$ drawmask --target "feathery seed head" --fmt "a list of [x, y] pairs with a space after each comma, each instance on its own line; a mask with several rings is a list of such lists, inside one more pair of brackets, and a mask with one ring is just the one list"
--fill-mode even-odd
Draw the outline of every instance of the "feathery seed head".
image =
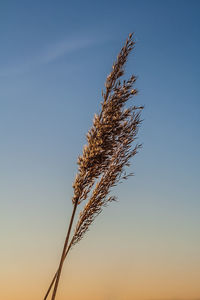
[[131, 97], [138, 92], [133, 87], [136, 78], [133, 74], [128, 81], [124, 80], [123, 85], [119, 79], [124, 73], [124, 65], [127, 60], [128, 55], [133, 48], [135, 43], [132, 34], [130, 34], [119, 54], [115, 63], [113, 64], [111, 73], [108, 76], [105, 83], [106, 90], [102, 93], [103, 99], [101, 111], [99, 114], [95, 114], [92, 127], [87, 134], [87, 145], [84, 146], [82, 155], [78, 157], [78, 172], [73, 185], [74, 190], [73, 203], [77, 201], [80, 203], [86, 198], [94, 185], [97, 178], [102, 177], [104, 173], [108, 171], [111, 162], [115, 156], [117, 150], [123, 142], [125, 153], [130, 150], [130, 145], [134, 140], [137, 134], [138, 126], [140, 123], [140, 111], [143, 107], [132, 106], [125, 109], [124, 106]]

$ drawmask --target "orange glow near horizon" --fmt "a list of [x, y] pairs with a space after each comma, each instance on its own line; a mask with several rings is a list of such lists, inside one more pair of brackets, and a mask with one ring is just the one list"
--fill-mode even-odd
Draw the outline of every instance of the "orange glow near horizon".
[[[60, 300], [70, 299], [77, 300], [100, 300], [104, 299], [127, 300], [147, 300], [156, 299], [160, 300], [171, 299], [197, 299], [199, 294], [199, 277], [200, 269], [194, 261], [184, 261], [184, 257], [171, 257], [169, 253], [155, 251], [155, 253], [149, 253], [148, 258], [143, 250], [140, 254], [140, 250], [129, 241], [124, 247], [122, 246], [114, 253], [117, 246], [117, 239], [112, 246], [109, 242], [106, 249], [99, 243], [93, 245], [91, 236], [83, 245], [79, 245], [71, 253], [68, 261], [66, 261], [59, 288], [57, 299]], [[10, 265], [6, 273], [1, 272], [1, 297], [5, 300], [28, 300], [42, 299], [50, 280], [50, 275], [53, 275], [53, 265], [44, 253], [40, 256], [34, 257], [34, 252], [27, 254], [26, 263], [22, 263], [20, 268], [20, 260], [14, 265]], [[92, 243], [91, 247], [86, 243]], [[30, 264], [27, 263], [30, 258]]]

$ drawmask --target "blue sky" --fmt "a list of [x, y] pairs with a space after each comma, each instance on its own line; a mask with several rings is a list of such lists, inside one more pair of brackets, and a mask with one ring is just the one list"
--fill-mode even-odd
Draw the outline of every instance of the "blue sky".
[[[118, 217], [122, 218], [122, 229], [127, 230], [126, 225], [133, 230], [136, 239], [131, 242], [133, 248], [134, 242], [141, 243], [140, 251], [148, 247], [150, 255], [156, 256], [155, 245], [160, 246], [161, 252], [171, 257], [170, 248], [174, 245], [174, 260], [178, 263], [178, 256], [181, 250], [182, 260], [188, 262], [193, 256], [194, 264], [198, 265], [199, 261], [194, 254], [196, 249], [200, 250], [199, 230], [200, 226], [199, 217], [200, 205], [199, 200], [200, 138], [199, 104], [200, 42], [199, 35], [200, 21], [199, 17], [200, 7], [199, 1], [124, 1], [0, 1], [0, 34], [1, 44], [0, 67], [0, 130], [1, 146], [0, 150], [1, 180], [1, 216], [4, 253], [8, 248], [17, 247], [21, 251], [16, 239], [26, 240], [31, 249], [38, 239], [43, 252], [51, 245], [53, 254], [58, 252], [58, 245], [63, 238], [66, 220], [71, 211], [72, 182], [76, 172], [76, 160], [85, 142], [85, 134], [91, 125], [94, 113], [100, 109], [101, 93], [107, 75], [124, 41], [130, 32], [135, 31], [136, 46], [128, 61], [126, 71], [127, 76], [133, 73], [139, 77], [136, 84], [140, 94], [133, 100], [138, 104], [146, 105], [143, 114], [144, 121], [139, 132], [139, 141], [143, 143], [143, 148], [134, 160], [131, 170], [137, 175], [115, 190], [120, 202], [105, 212], [105, 218], [101, 217], [103, 227], [97, 221], [97, 232], [103, 235], [110, 220], [115, 223]], [[194, 293], [195, 288], [191, 289], [191, 295], [200, 297], [200, 291]], [[91, 233], [91, 238], [88, 242], [95, 238], [95, 233]], [[149, 297], [160, 297], [152, 293]], [[168, 237], [164, 241], [163, 234]], [[198, 270], [200, 276], [200, 263]]]

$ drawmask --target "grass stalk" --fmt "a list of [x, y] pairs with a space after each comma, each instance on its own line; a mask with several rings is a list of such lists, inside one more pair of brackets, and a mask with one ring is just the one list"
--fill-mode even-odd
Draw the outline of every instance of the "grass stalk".
[[66, 256], [65, 256], [69, 239], [74, 218], [78, 203], [78, 201], [77, 200], [74, 204], [74, 205], [70, 221], [67, 234], [64, 245], [60, 261], [59, 267], [57, 272], [56, 279], [51, 299], [54, 300], [56, 296], [58, 286], [62, 269], [64, 261]]
[[[51, 282], [47, 291], [43, 300], [46, 300], [47, 299], [50, 292], [56, 279], [58, 272], [58, 270], [57, 270]], [[71, 242], [70, 245], [69, 245], [65, 254], [64, 260], [66, 258], [71, 247]]]
[[[109, 196], [111, 189], [123, 180], [128, 178], [131, 174], [126, 174], [125, 170], [130, 164], [130, 160], [137, 152], [141, 145], [137, 144], [132, 149], [132, 143], [136, 140], [139, 127], [141, 121], [140, 116], [143, 106], [131, 106], [126, 109], [125, 105], [130, 98], [137, 94], [137, 90], [133, 88], [136, 78], [134, 75], [121, 83], [119, 78], [124, 75], [124, 65], [126, 62], [129, 54], [134, 47], [135, 42], [132, 38], [133, 34], [130, 34], [125, 43], [112, 67], [112, 71], [108, 76], [105, 83], [105, 93], [102, 92], [103, 101], [101, 104], [102, 108], [100, 113], [94, 115], [93, 125], [87, 134], [87, 145], [84, 146], [82, 155], [78, 157], [78, 171], [73, 185], [74, 193], [72, 200], [73, 205], [73, 209], [65, 241], [57, 272], [55, 274], [44, 298], [46, 300], [52, 288], [53, 290], [51, 300], [55, 300], [56, 295], [64, 261], [70, 249], [83, 238], [89, 227], [95, 219], [102, 211], [103, 207], [109, 203], [117, 199], [113, 196]], [[80, 203], [88, 198], [88, 202], [80, 213], [75, 229], [74, 234], [69, 245], [70, 235], [77, 207]]]

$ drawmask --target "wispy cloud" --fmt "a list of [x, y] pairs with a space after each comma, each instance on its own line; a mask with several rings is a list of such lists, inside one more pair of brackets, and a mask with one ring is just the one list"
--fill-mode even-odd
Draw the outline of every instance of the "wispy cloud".
[[21, 61], [20, 63], [15, 64], [15, 62], [12, 62], [12, 66], [6, 66], [3, 68], [0, 67], [0, 77], [6, 77], [12, 75], [16, 75], [25, 73], [39, 66], [50, 63], [54, 61], [75, 51], [79, 51], [85, 48], [87, 48], [99, 43], [104, 42], [100, 39], [92, 38], [77, 37], [75, 38], [66, 38], [58, 42], [49, 45], [44, 47], [39, 53], [33, 54], [29, 56], [29, 59]]
[[59, 42], [49, 47], [42, 53], [41, 54], [40, 59], [40, 63], [48, 63], [53, 61], [57, 59], [74, 51], [80, 50], [84, 48], [86, 48], [93, 45], [97, 43], [97, 40], [92, 39], [78, 38], [77, 39], [65, 40]]

